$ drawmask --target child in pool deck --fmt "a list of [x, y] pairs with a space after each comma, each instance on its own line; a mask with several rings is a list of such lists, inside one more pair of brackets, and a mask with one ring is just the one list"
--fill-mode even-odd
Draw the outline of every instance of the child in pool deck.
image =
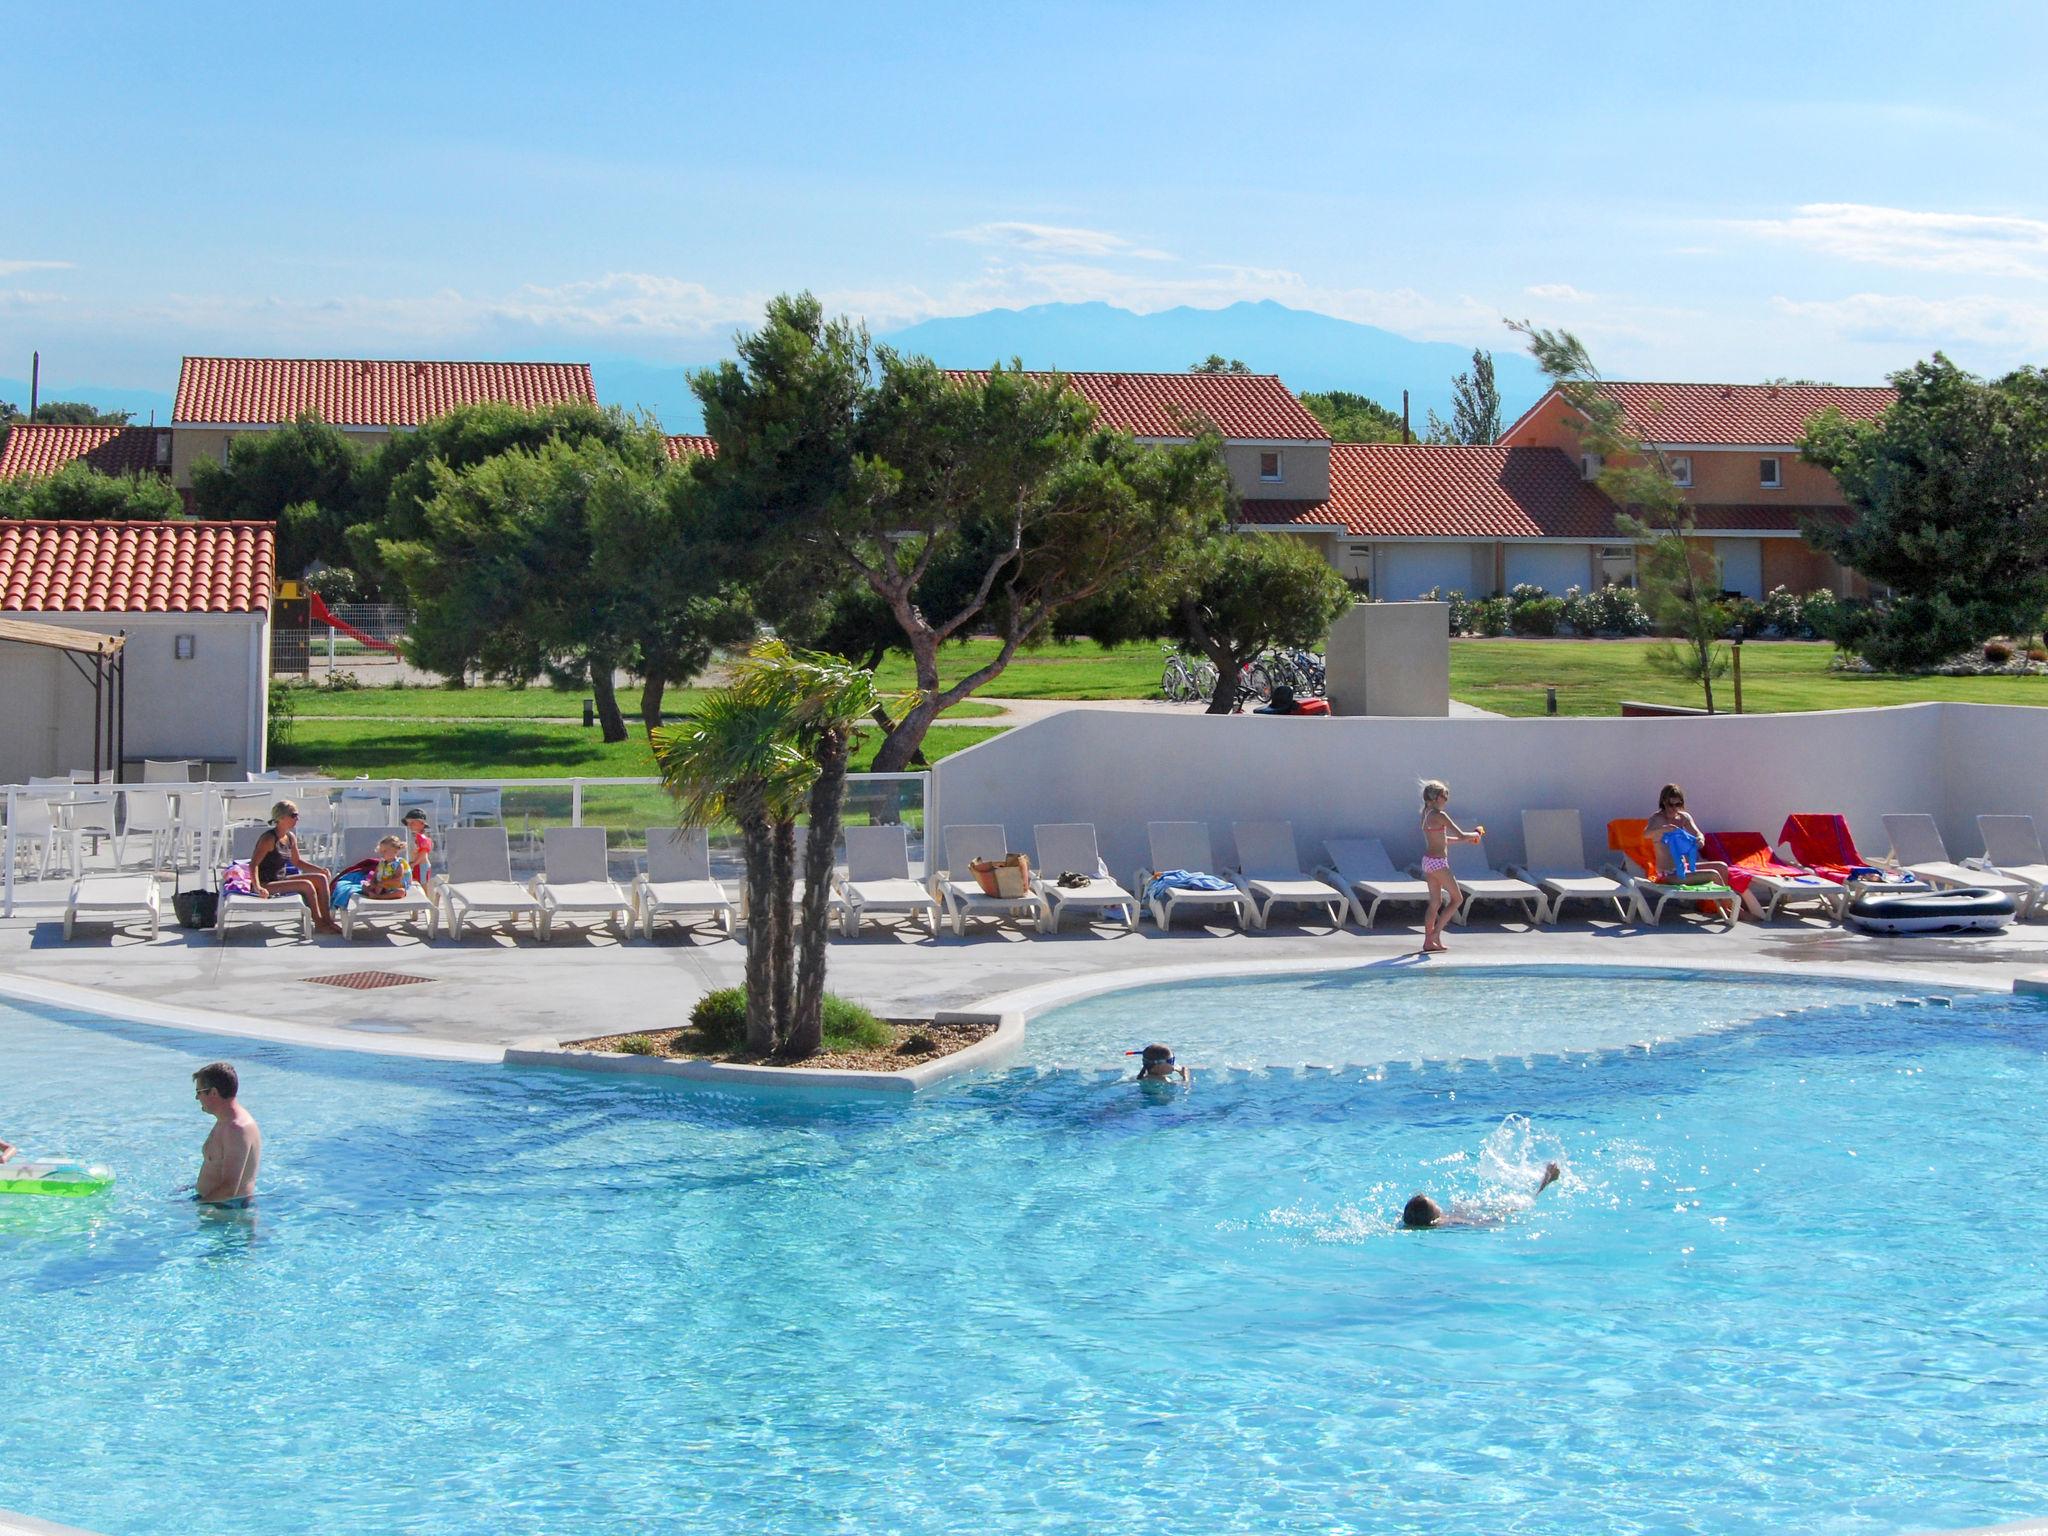
[[1462, 892], [1449, 866], [1447, 849], [1450, 842], [1481, 842], [1486, 828], [1478, 824], [1469, 832], [1458, 827], [1445, 812], [1450, 793], [1444, 782], [1431, 780], [1422, 783], [1422, 829], [1425, 840], [1425, 853], [1421, 863], [1422, 876], [1429, 888], [1429, 901], [1421, 952], [1425, 954], [1446, 952], [1442, 939], [1444, 928], [1462, 900]]
[[378, 843], [376, 867], [364, 887], [364, 895], [370, 899], [395, 900], [406, 896], [412, 880], [412, 866], [405, 856], [404, 841], [396, 835], [387, 835]]
[[[1402, 1212], [1402, 1226], [1411, 1229], [1431, 1229], [1498, 1225], [1502, 1218], [1498, 1213], [1453, 1205], [1448, 1211], [1426, 1194], [1417, 1193], [1410, 1198]], [[1531, 1196], [1532, 1200], [1561, 1177], [1561, 1165], [1554, 1161], [1546, 1164], [1535, 1190]]]

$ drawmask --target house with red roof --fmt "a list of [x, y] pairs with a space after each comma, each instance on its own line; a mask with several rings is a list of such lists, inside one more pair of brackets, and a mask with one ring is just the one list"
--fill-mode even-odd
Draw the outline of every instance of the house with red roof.
[[224, 464], [230, 443], [241, 434], [272, 430], [309, 410], [369, 447], [460, 406], [496, 402], [537, 408], [567, 403], [598, 404], [589, 366], [581, 363], [471, 362], [187, 356], [183, 359], [172, 413], [170, 474], [175, 487], [190, 489], [193, 464], [203, 458]]
[[[1853, 421], [1874, 422], [1896, 400], [1896, 391], [1883, 387], [1614, 382], [1600, 384], [1600, 393], [1620, 406], [1627, 430], [1659, 451], [1683, 490], [1701, 534], [1717, 560], [1724, 589], [1756, 597], [1779, 585], [1801, 592], [1824, 588], [1843, 593], [1862, 590], [1861, 579], [1803, 541], [1801, 528], [1812, 521], [1846, 517], [1846, 500], [1829, 473], [1799, 457], [1808, 420], [1825, 410], [1837, 411]], [[1505, 445], [1550, 448], [1567, 456], [1589, 482], [1603, 467], [1579, 442], [1583, 419], [1554, 388], [1501, 435]]]
[[[117, 731], [100, 719], [102, 744], [137, 770], [144, 758], [198, 757], [222, 777], [264, 767], [267, 725], [271, 596], [275, 586], [275, 532], [269, 522], [72, 522], [0, 519], [0, 619], [37, 627], [123, 637], [125, 668]], [[94, 736], [93, 686], [63, 651], [12, 640], [0, 646], [0, 698], [6, 701], [8, 726], [0, 735], [0, 782], [17, 783], [92, 765]]]
[[52, 423], [19, 423], [6, 429], [4, 444], [0, 444], [0, 480], [50, 475], [75, 461], [110, 475], [168, 473], [171, 459], [170, 430], [153, 426], [75, 425]]

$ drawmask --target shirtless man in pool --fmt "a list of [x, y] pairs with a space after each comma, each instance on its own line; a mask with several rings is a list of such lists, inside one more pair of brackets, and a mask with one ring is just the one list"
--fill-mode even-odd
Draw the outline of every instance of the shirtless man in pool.
[[194, 1072], [195, 1097], [201, 1108], [214, 1117], [215, 1124], [204, 1145], [201, 1169], [195, 1187], [196, 1198], [204, 1204], [246, 1207], [254, 1198], [263, 1138], [255, 1118], [238, 1102], [238, 1075], [227, 1062], [214, 1062]]

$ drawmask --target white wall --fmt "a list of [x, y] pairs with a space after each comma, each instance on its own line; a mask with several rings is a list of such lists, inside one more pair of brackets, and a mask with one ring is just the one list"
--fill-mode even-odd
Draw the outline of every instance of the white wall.
[[[126, 757], [228, 757], [244, 768], [263, 764], [269, 644], [267, 614], [147, 614], [9, 613], [6, 617], [107, 634], [127, 632]], [[0, 783], [89, 766], [92, 754], [93, 718], [90, 670], [81, 678], [62, 655], [19, 644], [0, 644], [0, 711], [11, 727], [0, 734]], [[187, 661], [174, 659], [174, 636], [193, 635], [195, 655]]]
[[1373, 596], [1384, 601], [1414, 600], [1433, 588], [1474, 595], [1474, 546], [1470, 543], [1381, 543], [1375, 545], [1373, 583]]
[[1867, 855], [1881, 857], [1888, 847], [1882, 815], [1922, 810], [1937, 815], [1954, 856], [1980, 854], [1973, 817], [1982, 810], [2032, 814], [2048, 836], [2048, 780], [2030, 769], [2048, 756], [2048, 709], [1928, 703], [1878, 710], [1662, 719], [1578, 718], [1485, 719], [1303, 718], [1070, 711], [1018, 729], [940, 762], [935, 771], [938, 816], [943, 824], [1002, 822], [1014, 848], [1031, 849], [1034, 823], [1092, 821], [1112, 872], [1123, 879], [1146, 858], [1145, 822], [1156, 819], [1207, 820], [1223, 853], [1232, 820], [1289, 819], [1308, 863], [1326, 837], [1380, 835], [1400, 863], [1420, 856], [1418, 779], [1440, 776], [1452, 785], [1454, 817], [1489, 827], [1488, 852], [1497, 862], [1521, 856], [1520, 810], [1570, 806], [1582, 810], [1589, 863], [1603, 863], [1607, 819], [1652, 814], [1661, 782], [1679, 781], [1707, 830], [1755, 830], [1774, 838], [1788, 812], [1841, 812]]
[[1552, 595], [1560, 596], [1570, 587], [1586, 590], [1594, 584], [1592, 575], [1594, 547], [1587, 545], [1561, 545], [1507, 544], [1504, 551], [1505, 583], [1509, 589], [1524, 583], [1540, 586]]

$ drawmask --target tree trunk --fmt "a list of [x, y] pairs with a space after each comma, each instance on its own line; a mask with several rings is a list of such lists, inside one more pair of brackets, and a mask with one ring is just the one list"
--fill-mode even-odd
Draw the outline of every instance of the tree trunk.
[[1210, 648], [1204, 647], [1204, 653], [1217, 669], [1217, 679], [1205, 712], [1212, 715], [1233, 713], [1239, 697], [1242, 665], [1235, 652], [1226, 647]]
[[778, 944], [771, 891], [773, 870], [771, 825], [763, 815], [743, 816], [740, 825], [745, 850], [748, 905], [745, 969], [746, 1043], [749, 1053], [765, 1056], [772, 1053], [775, 1042], [773, 1003], [773, 956]]
[[795, 876], [795, 820], [778, 818], [773, 824], [772, 888], [769, 897], [776, 910], [776, 944], [771, 960], [771, 992], [776, 1052], [782, 1051], [789, 1037], [794, 983], [793, 885]]
[[618, 702], [610, 658], [593, 656], [590, 660], [590, 681], [603, 741], [607, 743], [624, 742], [629, 734]]
[[646, 669], [641, 692], [640, 712], [644, 728], [650, 734], [661, 726], [663, 702], [667, 681], [665, 664], [650, 658], [646, 663]]
[[872, 767], [873, 772], [904, 772], [920, 753], [922, 739], [940, 710], [939, 702], [928, 696], [920, 701], [886, 737], [878, 749]]
[[842, 818], [850, 739], [843, 732], [824, 732], [817, 749], [818, 776], [810, 796], [809, 832], [804, 861], [805, 892], [799, 934], [798, 964], [791, 1030], [785, 1049], [788, 1056], [799, 1060], [815, 1054], [822, 1048], [822, 1010], [829, 938], [828, 904], [833, 852]]

